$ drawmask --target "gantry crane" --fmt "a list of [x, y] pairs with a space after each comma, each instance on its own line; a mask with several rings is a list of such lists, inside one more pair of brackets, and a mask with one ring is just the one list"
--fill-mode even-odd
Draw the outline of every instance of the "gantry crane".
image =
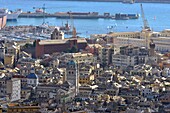
[[150, 29], [147, 19], [146, 20], [145, 16], [142, 4], [141, 5], [141, 10], [143, 23], [144, 24], [143, 29], [149, 29], [150, 31]]

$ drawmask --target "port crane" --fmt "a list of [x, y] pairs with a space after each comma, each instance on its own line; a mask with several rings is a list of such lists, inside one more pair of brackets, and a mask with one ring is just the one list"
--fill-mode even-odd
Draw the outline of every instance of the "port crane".
[[44, 26], [45, 22], [45, 11], [47, 8], [46, 9], [45, 5], [44, 3], [42, 7], [33, 7], [33, 9], [37, 9], [36, 8], [44, 10], [43, 11], [43, 23], [42, 23]]
[[150, 29], [147, 19], [146, 20], [145, 16], [142, 4], [139, 6], [141, 6], [141, 10], [143, 23], [144, 24], [143, 29], [147, 29], [150, 30]]
[[75, 38], [77, 37], [76, 34], [77, 36], [76, 29], [74, 26], [74, 22], [72, 14], [70, 12], [70, 16], [72, 27], [72, 31], [73, 29], [72, 33], [72, 37]]
[[151, 30], [148, 23], [147, 19], [145, 17], [143, 7], [141, 3], [141, 10], [143, 22], [144, 26], [143, 25], [143, 30], [142, 30], [144, 34], [145, 38], [145, 45], [147, 49], [149, 49], [150, 37]]

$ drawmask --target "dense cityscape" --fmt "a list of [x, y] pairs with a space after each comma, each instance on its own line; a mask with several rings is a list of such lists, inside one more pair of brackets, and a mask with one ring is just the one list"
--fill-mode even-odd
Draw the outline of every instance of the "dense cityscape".
[[[137, 2], [160, 2], [160, 0], [114, 0], [117, 2], [127, 5], [139, 4], [140, 13], [115, 13], [115, 14], [108, 12], [101, 14], [98, 12], [76, 12], [72, 11], [64, 12], [46, 12], [46, 4], [36, 7], [32, 6], [35, 12], [23, 12], [21, 8], [14, 11], [10, 11], [6, 8], [0, 8], [0, 113], [170, 113], [170, 29], [162, 29], [162, 31], [155, 31], [151, 28], [146, 14], [147, 12], [143, 6], [146, 5]], [[84, 34], [80, 33], [76, 26], [75, 20], [96, 20], [100, 19], [104, 20], [125, 21], [133, 21], [141, 19], [143, 24], [140, 31], [128, 31], [122, 32], [114, 30], [120, 25], [115, 24], [107, 27], [107, 32], [86, 35], [91, 32], [86, 29]], [[28, 19], [33, 18], [40, 19], [42, 25], [10, 25], [11, 22], [20, 23], [20, 19]], [[45, 21], [49, 18], [67, 19], [66, 23], [62, 23], [62, 26], [50, 25]], [[157, 20], [156, 16], [151, 20], [153, 21]], [[129, 26], [123, 26], [128, 30]], [[170, 1], [166, 0], [163, 3]]]

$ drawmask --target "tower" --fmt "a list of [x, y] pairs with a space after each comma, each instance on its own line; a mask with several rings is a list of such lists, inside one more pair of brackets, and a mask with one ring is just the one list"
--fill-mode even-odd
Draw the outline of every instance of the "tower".
[[77, 95], [79, 91], [79, 79], [78, 68], [78, 64], [74, 61], [72, 60], [67, 63], [66, 71], [67, 81], [71, 83], [71, 85], [72, 83], [75, 88], [75, 95]]
[[76, 30], [76, 29], [77, 28], [73, 27], [73, 36], [71, 37], [76, 38], [77, 38], [76, 33], [77, 35]]
[[155, 56], [155, 42], [154, 44], [152, 39], [149, 45], [150, 46], [149, 55], [151, 56]]

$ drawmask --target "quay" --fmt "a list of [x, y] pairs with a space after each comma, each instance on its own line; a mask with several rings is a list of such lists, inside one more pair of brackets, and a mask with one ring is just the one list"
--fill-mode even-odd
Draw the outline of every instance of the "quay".
[[[21, 13], [19, 16], [19, 18], [44, 18], [42, 17], [49, 18], [71, 18], [71, 15], [67, 14], [69, 15], [60, 15], [57, 13], [52, 13], [54, 14], [50, 13], [43, 13], [45, 14], [41, 13], [29, 13], [23, 12], [25, 13]], [[72, 18], [79, 19], [97, 19], [101, 18], [106, 19], [114, 19], [114, 15], [72, 15]]]
[[139, 15], [137, 14], [124, 14], [118, 13], [114, 15], [112, 15], [109, 13], [105, 13], [102, 15], [97, 12], [64, 12], [48, 13], [39, 13], [33, 12], [35, 13], [29, 12], [24, 12], [20, 14], [19, 17], [20, 18], [59, 18], [68, 19], [72, 18], [77, 19], [101, 19], [99, 18], [106, 19], [110, 19], [123, 20], [134, 19], [138, 19], [139, 17]]

